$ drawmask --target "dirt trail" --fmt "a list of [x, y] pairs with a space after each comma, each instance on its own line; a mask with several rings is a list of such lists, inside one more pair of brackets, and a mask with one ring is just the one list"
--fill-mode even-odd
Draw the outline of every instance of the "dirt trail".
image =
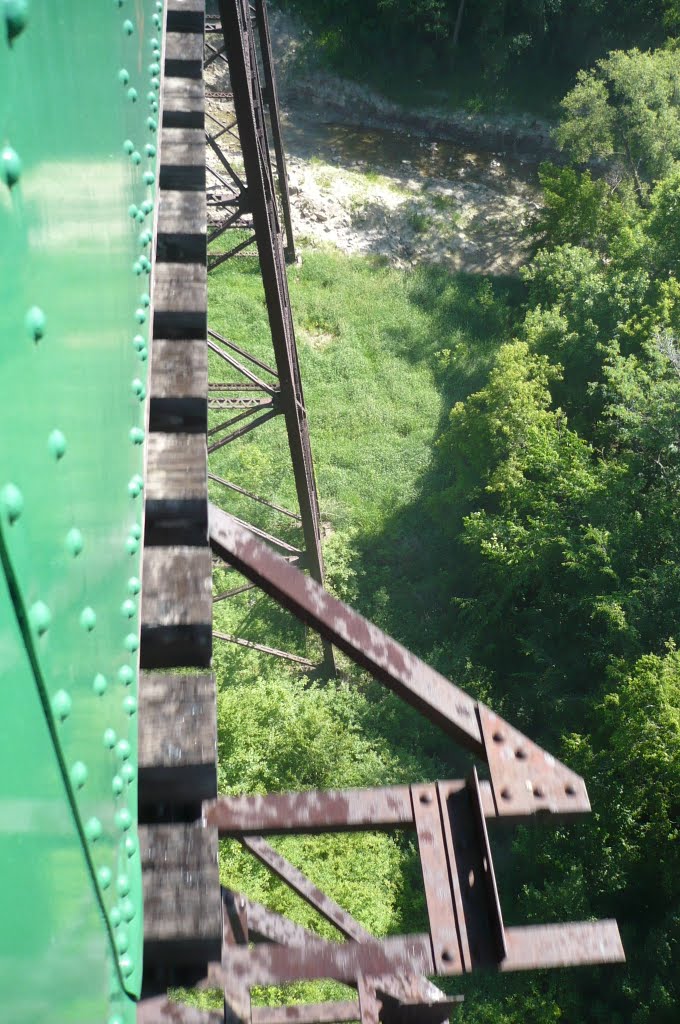
[[[377, 253], [399, 267], [415, 266], [424, 261], [445, 263], [453, 270], [494, 274], [514, 274], [527, 257], [526, 225], [533, 211], [538, 208], [536, 171], [539, 161], [553, 155], [549, 125], [528, 117], [501, 117], [491, 119], [469, 114], [403, 110], [368, 89], [329, 73], [309, 60], [304, 30], [291, 17], [271, 12], [272, 39], [281, 104], [284, 141], [288, 162], [294, 230], [299, 241], [330, 243], [349, 253]], [[222, 84], [216, 71], [212, 82], [216, 88]]]

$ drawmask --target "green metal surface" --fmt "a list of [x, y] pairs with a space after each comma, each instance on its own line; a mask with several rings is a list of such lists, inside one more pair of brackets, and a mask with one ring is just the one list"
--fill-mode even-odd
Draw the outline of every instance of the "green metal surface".
[[142, 892], [136, 824], [136, 714], [143, 503], [142, 493], [151, 243], [156, 162], [161, 24], [161, 0], [0, 0], [0, 557], [0, 697], [3, 707], [0, 753], [0, 981], [5, 1021], [134, 1021], [133, 996], [139, 993], [142, 965]]

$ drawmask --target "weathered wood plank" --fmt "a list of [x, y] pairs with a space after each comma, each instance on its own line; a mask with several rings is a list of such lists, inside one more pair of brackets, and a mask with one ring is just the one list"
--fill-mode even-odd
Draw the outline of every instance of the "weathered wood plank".
[[149, 432], [147, 444], [146, 507], [145, 545], [205, 545], [207, 536], [207, 460], [206, 439], [202, 434]]
[[183, 32], [167, 31], [166, 36], [165, 63], [165, 74], [174, 77], [184, 77], [197, 80], [203, 77], [203, 58], [204, 36], [202, 30], [197, 32]]
[[214, 797], [217, 791], [216, 758], [217, 731], [216, 726], [216, 697], [214, 676], [208, 674], [186, 675], [170, 675], [155, 673], [141, 673], [139, 689], [139, 802], [144, 805], [154, 801], [173, 803], [197, 802]]
[[167, 547], [144, 547], [143, 570], [141, 646], [141, 668], [159, 668], [194, 665], [209, 666], [212, 647], [212, 603], [211, 558], [209, 549], [185, 546]]
[[157, 263], [155, 267], [154, 288], [154, 313], [153, 324], [154, 338], [207, 338], [207, 271], [204, 263]]
[[185, 191], [163, 189], [160, 194], [157, 235], [156, 260], [168, 262], [206, 262], [206, 206], [204, 193], [197, 191]]
[[200, 128], [163, 127], [161, 134], [161, 163], [159, 175], [159, 187], [164, 190], [192, 190], [205, 191], [206, 183], [205, 160], [205, 132]]
[[205, 98], [204, 81], [186, 78], [165, 77], [163, 97], [162, 126], [170, 128], [194, 128], [203, 129], [205, 120], [204, 108]]
[[205, 0], [167, 0], [167, 9], [166, 24], [168, 32], [187, 32], [202, 33], [204, 28], [205, 10]]
[[144, 897], [144, 945], [145, 967], [157, 962], [166, 967], [170, 964], [204, 964], [207, 972], [207, 962], [221, 959], [222, 920], [217, 853], [217, 831], [192, 824], [140, 826], [139, 835]]
[[150, 431], [164, 431], [205, 432], [207, 427], [208, 355], [208, 348], [204, 339], [154, 339], [153, 344], [153, 358], [151, 363], [149, 425]]

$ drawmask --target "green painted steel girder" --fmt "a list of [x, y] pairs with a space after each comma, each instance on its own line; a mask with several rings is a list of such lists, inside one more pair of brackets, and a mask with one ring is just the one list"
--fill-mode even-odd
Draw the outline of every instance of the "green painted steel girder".
[[131, 1022], [141, 983], [143, 918], [137, 819], [137, 693], [143, 505], [142, 482], [146, 409], [149, 294], [156, 175], [162, 4], [159, 0], [0, 0], [0, 625], [0, 690], [3, 741], [0, 745], [0, 980], [4, 1018], [18, 1024], [47, 1020]]

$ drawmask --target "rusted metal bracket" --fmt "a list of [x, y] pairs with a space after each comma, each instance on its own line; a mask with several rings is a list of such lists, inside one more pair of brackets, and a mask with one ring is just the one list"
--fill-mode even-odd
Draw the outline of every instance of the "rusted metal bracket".
[[[244, 525], [212, 505], [209, 510], [209, 534], [212, 551], [375, 676], [485, 763], [490, 779], [480, 780], [473, 766], [468, 779], [372, 789], [219, 798], [204, 804], [204, 820], [222, 835], [239, 838], [242, 844], [342, 931], [348, 941], [333, 944], [315, 937], [289, 939], [287, 945], [227, 949], [222, 970], [242, 988], [327, 976], [357, 986], [361, 1019], [366, 1022], [388, 1019], [390, 997], [384, 978], [408, 979], [414, 999], [414, 1021], [441, 1019], [426, 1013], [423, 1007], [432, 994], [421, 988], [425, 975], [460, 975], [482, 967], [505, 971], [619, 962], [625, 958], [616, 922], [608, 921], [506, 928], [502, 915], [486, 821], [491, 820], [520, 821], [532, 816], [570, 816], [588, 813], [590, 806], [583, 779], [418, 658], [262, 544]], [[429, 921], [429, 933], [378, 940], [372, 937], [264, 842], [263, 835], [387, 829], [414, 829], [417, 836]]]

